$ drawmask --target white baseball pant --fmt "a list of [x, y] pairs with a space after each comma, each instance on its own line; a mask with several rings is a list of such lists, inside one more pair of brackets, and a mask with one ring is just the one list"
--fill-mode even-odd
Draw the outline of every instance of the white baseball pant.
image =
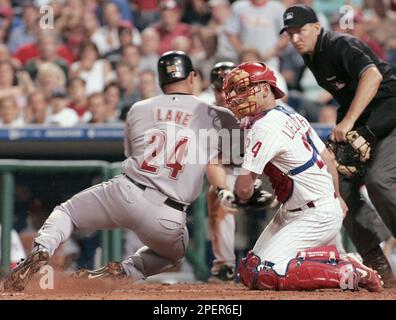
[[333, 243], [342, 226], [343, 214], [339, 201], [333, 197], [329, 196], [314, 202], [315, 208], [308, 208], [300, 211], [292, 212], [286, 210], [281, 207], [277, 212], [272, 220], [262, 233], [253, 248], [253, 252], [263, 260], [271, 262], [275, 264], [272, 268], [280, 275], [285, 275], [289, 261], [296, 257], [296, 252]]

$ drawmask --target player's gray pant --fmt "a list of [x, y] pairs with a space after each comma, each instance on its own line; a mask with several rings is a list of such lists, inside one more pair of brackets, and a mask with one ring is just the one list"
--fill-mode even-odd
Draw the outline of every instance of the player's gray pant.
[[[340, 176], [340, 191], [349, 208], [348, 214], [344, 221], [344, 225], [351, 239], [359, 253], [363, 256], [376, 247], [383, 241], [390, 237], [389, 229], [395, 237], [396, 235], [396, 132], [395, 128], [391, 134], [382, 140], [376, 147], [369, 169], [364, 179], [350, 179]], [[359, 192], [359, 187], [365, 182], [370, 198], [378, 213], [368, 205], [361, 196]]]
[[186, 226], [186, 213], [173, 209], [163, 203], [168, 198], [156, 190], [147, 188], [143, 191], [122, 175], [87, 189], [77, 194], [67, 201], [56, 207], [40, 230], [35, 242], [40, 244], [47, 248], [52, 256], [57, 247], [68, 238], [74, 229], [110, 229], [120, 227], [133, 230], [145, 246], [122, 262], [125, 272], [135, 281], [162, 272], [180, 263], [188, 244], [188, 232]]

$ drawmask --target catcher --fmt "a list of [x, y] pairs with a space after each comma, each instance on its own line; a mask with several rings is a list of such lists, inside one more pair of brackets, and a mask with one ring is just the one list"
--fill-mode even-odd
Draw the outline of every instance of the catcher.
[[[248, 210], [257, 210], [265, 207], [272, 203], [274, 198], [272, 194], [260, 189], [260, 184], [257, 182], [254, 196], [248, 204], [236, 204], [236, 208], [226, 208], [220, 204], [217, 195], [220, 192], [227, 192], [223, 189], [217, 189], [211, 186], [207, 195], [209, 228], [211, 232], [212, 248], [214, 259], [209, 282], [229, 281], [233, 281], [235, 277], [235, 266], [236, 260], [234, 248], [235, 240], [235, 215], [241, 207]], [[225, 112], [223, 107], [220, 113], [215, 108], [213, 109], [219, 122], [219, 128], [226, 129], [230, 134], [229, 146], [225, 142], [221, 148], [223, 159], [223, 184], [230, 186], [231, 192], [237, 176], [235, 170], [240, 169], [240, 165], [243, 160], [240, 155], [243, 151], [244, 137], [237, 120], [231, 112]], [[225, 95], [222, 89], [223, 80], [226, 74], [237, 66], [232, 62], [223, 61], [216, 64], [211, 71], [210, 78], [212, 88], [213, 88], [216, 106], [225, 107]], [[233, 133], [238, 133], [234, 137]]]
[[[336, 288], [356, 290], [360, 287], [376, 292], [382, 290], [382, 283], [377, 273], [349, 256], [342, 257], [334, 246], [329, 245], [333, 241], [342, 225], [343, 216], [347, 209], [339, 193], [337, 172], [330, 155], [323, 143], [305, 118], [298, 114], [287, 111], [282, 107], [276, 105], [276, 100], [285, 94], [277, 87], [275, 75], [265, 64], [257, 62], [248, 62], [239, 65], [226, 76], [223, 86], [226, 96], [226, 104], [238, 119], [248, 116], [247, 126], [250, 130], [247, 136], [247, 140], [242, 168], [247, 169], [244, 174], [238, 176], [235, 185], [235, 198], [242, 203], [249, 200], [254, 192], [254, 182], [260, 174], [268, 175], [278, 200], [282, 205], [270, 223], [261, 234], [254, 247], [240, 263], [238, 269], [238, 274], [242, 283], [251, 289], [294, 290], [312, 290], [324, 288]], [[221, 199], [225, 206], [231, 199]]]
[[396, 165], [396, 94], [396, 79], [387, 63], [379, 59], [366, 44], [356, 38], [346, 34], [324, 31], [321, 27], [316, 14], [311, 7], [297, 4], [287, 9], [284, 14], [284, 27], [281, 32], [286, 31], [293, 46], [302, 56], [307, 67], [312, 71], [319, 85], [332, 94], [339, 104], [337, 120], [337, 124], [332, 131], [328, 145], [330, 150], [335, 154], [335, 164], [341, 174], [340, 183], [340, 190], [350, 210], [344, 222], [344, 226], [365, 263], [378, 271], [382, 276], [386, 284], [392, 284], [393, 280], [392, 269], [378, 244], [384, 240], [379, 229], [374, 228], [375, 223], [371, 223], [370, 229], [363, 226], [361, 220], [375, 219], [375, 212], [360, 198], [359, 187], [366, 184], [370, 198], [382, 219], [395, 237], [396, 235]]

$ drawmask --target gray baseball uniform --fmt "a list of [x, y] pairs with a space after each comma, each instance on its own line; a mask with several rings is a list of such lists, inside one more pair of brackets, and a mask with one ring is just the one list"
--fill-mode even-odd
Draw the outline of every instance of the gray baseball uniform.
[[[192, 95], [171, 94], [158, 96], [135, 104], [128, 113], [125, 134], [125, 153], [127, 158], [123, 164], [123, 174], [103, 183], [96, 185], [77, 194], [67, 201], [56, 207], [39, 232], [36, 243], [43, 245], [52, 254], [62, 241], [68, 238], [74, 229], [101, 229], [122, 227], [134, 231], [145, 246], [122, 262], [125, 272], [135, 281], [164, 271], [180, 262], [188, 245], [188, 234], [186, 226], [186, 214], [183, 209], [183, 205], [188, 205], [198, 196], [201, 190], [206, 165], [210, 159], [218, 154], [217, 137], [213, 119], [209, 111], [210, 106]], [[216, 143], [207, 144], [208, 136]]]

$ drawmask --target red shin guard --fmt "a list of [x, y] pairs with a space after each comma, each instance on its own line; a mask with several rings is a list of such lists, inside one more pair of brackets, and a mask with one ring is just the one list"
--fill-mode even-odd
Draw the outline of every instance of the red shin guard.
[[311, 290], [329, 288], [340, 288], [344, 290], [354, 290], [358, 289], [358, 285], [359, 276], [353, 264], [349, 261], [344, 259], [340, 259], [339, 254], [335, 246], [324, 246], [300, 252], [299, 252], [296, 257], [289, 262], [286, 273], [283, 277], [279, 275], [272, 269], [273, 263], [265, 261], [261, 262], [259, 257], [255, 255], [250, 251], [246, 258], [242, 259], [238, 271], [239, 277], [242, 283], [251, 289], [270, 290]]

